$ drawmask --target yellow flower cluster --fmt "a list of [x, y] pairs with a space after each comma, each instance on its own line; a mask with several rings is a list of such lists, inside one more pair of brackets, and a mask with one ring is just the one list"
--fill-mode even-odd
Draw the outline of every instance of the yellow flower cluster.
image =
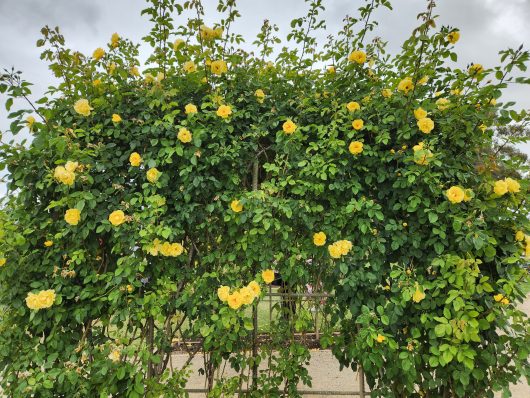
[[342, 256], [346, 255], [351, 251], [352, 247], [352, 242], [348, 240], [340, 240], [328, 246], [328, 251], [329, 253], [332, 258], [339, 258]]
[[247, 286], [241, 288], [230, 293], [230, 287], [226, 286], [220, 286], [217, 291], [218, 298], [223, 302], [226, 302], [230, 308], [235, 309], [239, 309], [243, 305], [248, 305], [252, 304], [255, 298], [259, 297], [261, 292], [261, 288], [259, 284], [255, 281], [251, 281]]
[[66, 185], [70, 186], [74, 184], [76, 175], [75, 172], [79, 166], [78, 162], [67, 161], [64, 166], [57, 166], [54, 171], [54, 178], [60, 182]]
[[184, 250], [183, 244], [177, 243], [163, 242], [158, 239], [155, 239], [152, 244], [148, 249], [148, 253], [154, 256], [158, 256], [159, 254], [166, 257], [176, 257], [182, 254]]
[[520, 192], [520, 185], [518, 181], [511, 178], [506, 178], [503, 180], [499, 180], [494, 183], [494, 191], [498, 196], [502, 196], [508, 192], [512, 193], [516, 193]]
[[29, 292], [26, 298], [26, 303], [27, 307], [33, 310], [37, 310], [51, 307], [55, 300], [56, 295], [54, 289], [44, 290], [37, 293], [33, 293]]
[[192, 141], [192, 134], [188, 129], [183, 127], [184, 128], [180, 128], [178, 133], [177, 138], [183, 143], [188, 143]]
[[495, 295], [494, 294], [494, 299], [496, 302], [500, 302], [502, 304], [507, 305], [510, 303], [509, 299], [504, 296], [504, 295], [500, 293]]
[[321, 246], [325, 245], [326, 241], [326, 234], [323, 232], [318, 232], [313, 235], [313, 243], [317, 246]]
[[214, 29], [210, 28], [205, 25], [201, 25], [200, 28], [200, 36], [202, 40], [206, 40], [206, 41], [218, 39], [222, 38], [223, 28], [218, 28]]

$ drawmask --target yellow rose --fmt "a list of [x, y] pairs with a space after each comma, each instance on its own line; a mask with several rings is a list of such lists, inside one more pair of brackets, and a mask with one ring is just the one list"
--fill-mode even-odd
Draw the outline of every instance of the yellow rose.
[[446, 191], [446, 195], [449, 201], [454, 204], [462, 202], [464, 200], [465, 194], [463, 189], [457, 186], [452, 186]]
[[217, 61], [213, 61], [210, 66], [212, 73], [216, 75], [220, 75], [227, 72], [227, 65], [225, 61], [223, 60], [215, 60]]
[[236, 291], [235, 293], [229, 294], [227, 298], [227, 302], [230, 308], [235, 309], [239, 309], [243, 303], [243, 301], [240, 293]]
[[265, 94], [263, 90], [261, 89], [257, 89], [255, 92], [256, 100], [257, 98], [258, 103], [262, 103], [264, 102]]
[[346, 105], [347, 109], [351, 112], [353, 112], [357, 110], [360, 110], [360, 106], [358, 102], [352, 101]]
[[291, 134], [295, 132], [297, 128], [297, 125], [290, 119], [288, 119], [288, 120], [284, 122], [282, 126], [283, 130], [286, 134]]
[[254, 297], [258, 297], [261, 293], [261, 288], [259, 284], [255, 281], [251, 281], [248, 285], [248, 287], [253, 293]]
[[42, 308], [48, 308], [52, 306], [55, 300], [56, 295], [54, 290], [50, 289], [50, 290], [41, 291], [38, 295], [39, 296], [40, 306]]
[[101, 48], [97, 48], [93, 53], [93, 56], [92, 56], [96, 61], [100, 59], [105, 55], [105, 51]]
[[230, 288], [227, 286], [220, 286], [217, 291], [218, 298], [223, 302], [226, 302], [229, 296], [230, 292]]
[[156, 183], [158, 180], [161, 174], [156, 168], [152, 168], [147, 171], [147, 177], [148, 181], [152, 183]]
[[270, 269], [269, 269], [262, 271], [262, 278], [265, 283], [268, 284], [272, 283], [274, 281], [275, 277], [274, 271]]
[[224, 118], [228, 118], [232, 113], [231, 107], [226, 105], [220, 105], [217, 111], [216, 112], [217, 116]]
[[0, 267], [3, 267], [6, 263], [7, 259], [6, 261], [6, 258], [0, 258]]
[[201, 25], [199, 29], [200, 38], [205, 41], [212, 40], [216, 38], [216, 33], [214, 29], [210, 28], [205, 25]]
[[435, 102], [436, 104], [438, 109], [442, 111], [450, 107], [450, 102], [448, 99], [444, 98], [440, 98]]
[[362, 153], [363, 149], [363, 143], [359, 141], [354, 141], [350, 143], [348, 148], [350, 153], [354, 155], [356, 155]]
[[485, 124], [482, 124], [477, 127], [484, 133], [486, 131], [487, 127]]
[[66, 185], [70, 186], [74, 184], [75, 180], [75, 176], [76, 176], [74, 172], [66, 169], [66, 167], [62, 166], [57, 166], [54, 171], [54, 178], [60, 182]]
[[413, 150], [414, 152], [419, 151], [424, 149], [424, 142], [419, 142], [417, 145], [413, 146]]
[[179, 47], [185, 43], [183, 39], [176, 39], [173, 44], [173, 47], [174, 51], [177, 51]]
[[468, 73], [473, 76], [475, 76], [481, 74], [484, 70], [483, 66], [480, 64], [472, 64], [470, 68], [468, 69]]
[[114, 350], [109, 354], [109, 358], [112, 362], [116, 363], [119, 362], [121, 358], [121, 354], [119, 350]]
[[352, 242], [347, 240], [342, 240], [335, 242], [335, 246], [336, 244], [340, 251], [341, 256], [342, 255], [347, 255], [350, 251], [352, 248]]
[[132, 66], [129, 70], [129, 71], [132, 76], [139, 77], [140, 75], [140, 73], [138, 67], [134, 66]]
[[167, 242], [163, 242], [159, 247], [159, 250], [162, 255], [168, 257], [166, 256], [171, 256], [172, 250], [171, 243]]
[[36, 310], [40, 309], [40, 304], [39, 306], [38, 298], [37, 294], [36, 294], [29, 292], [27, 295], [26, 299], [25, 299], [27, 307], [30, 309]]
[[179, 243], [172, 243], [170, 246], [170, 256], [174, 257], [178, 257], [179, 256], [183, 253], [184, 249], [184, 247]]
[[255, 297], [254, 292], [248, 287], [243, 287], [239, 290], [240, 296], [241, 294], [242, 303], [247, 305], [252, 303]]
[[426, 118], [428, 113], [422, 108], [421, 107], [414, 110], [414, 115], [417, 120], [419, 120], [425, 118]]
[[376, 338], [376, 341], [379, 343], [383, 343], [386, 339], [386, 337], [380, 334], [378, 334]]
[[413, 294], [412, 298], [414, 302], [418, 303], [424, 299], [426, 295], [425, 294], [421, 288], [416, 283], [416, 289], [414, 293]]
[[520, 242], [524, 240], [525, 239], [525, 235], [523, 231], [520, 230], [516, 232], [515, 236], [515, 240]]
[[129, 158], [129, 161], [132, 167], [139, 167], [143, 160], [140, 154], [136, 152], [132, 152]]
[[496, 195], [502, 196], [508, 192], [508, 185], [506, 181], [502, 180], [499, 180], [495, 182], [494, 187], [494, 191]]
[[400, 91], [406, 94], [412, 90], [413, 90], [414, 86], [414, 85], [411, 78], [409, 77], [407, 77], [400, 81], [398, 85], [398, 91]]
[[117, 123], [121, 122], [122, 120], [121, 116], [118, 114], [113, 114], [112, 117], [112, 122]]
[[417, 120], [417, 125], [420, 130], [421, 131], [426, 134], [429, 134], [434, 128], [434, 123], [432, 119], [426, 117], [421, 119]]
[[520, 185], [518, 181], [508, 177], [508, 178], [505, 179], [505, 183], [506, 181], [508, 191], [512, 193], [516, 193], [520, 192]]
[[318, 232], [313, 235], [313, 241], [316, 246], [323, 246], [326, 242], [326, 234], [323, 232]]
[[352, 123], [352, 127], [356, 130], [361, 130], [364, 126], [364, 121], [361, 119], [355, 119]]
[[51, 247], [53, 245], [53, 241], [49, 240], [48, 240], [44, 242], [44, 246], [47, 247]]
[[30, 115], [26, 118], [26, 122], [29, 129], [31, 130], [35, 122], [36, 121], [34, 117]]
[[357, 51], [354, 51], [348, 56], [348, 60], [353, 63], [361, 64], [365, 63], [367, 58], [366, 53], [360, 50], [355, 50]]
[[243, 206], [240, 202], [239, 200], [233, 200], [230, 205], [231, 209], [236, 213], [238, 213], [242, 211], [243, 210]]
[[451, 31], [446, 37], [446, 39], [449, 43], [454, 44], [458, 41], [460, 37], [460, 33], [457, 31]]
[[342, 254], [341, 254], [342, 252], [341, 247], [336, 243], [332, 243], [334, 244], [328, 245], [328, 251], [331, 257], [334, 258], [340, 258]]
[[111, 46], [114, 48], [118, 47], [120, 38], [118, 34], [119, 33], [113, 33], [111, 37]]
[[129, 293], [133, 292], [134, 288], [132, 285], [128, 284], [126, 287], [127, 292]]
[[78, 225], [78, 224], [80, 220], [80, 210], [76, 209], [68, 209], [65, 213], [64, 218], [67, 223], [71, 225]]
[[125, 223], [125, 215], [123, 211], [121, 210], [116, 210], [111, 213], [108, 218], [109, 221], [112, 225], [117, 226], [121, 225], [124, 221]]
[[422, 78], [417, 81], [417, 84], [421, 85], [425, 85], [429, 80], [429, 76], [423, 76]]
[[389, 89], [383, 89], [381, 93], [384, 98], [390, 98], [392, 95], [392, 91]]
[[183, 143], [187, 143], [191, 142], [192, 138], [192, 134], [188, 129], [183, 127], [184, 128], [180, 128], [178, 133], [177, 138]]
[[146, 71], [144, 78], [144, 79], [147, 84], [154, 83], [155, 79], [153, 75], [151, 73], [147, 72]]
[[185, 112], [186, 114], [190, 114], [197, 113], [197, 107], [193, 104], [190, 103], [185, 106]]
[[86, 99], [79, 99], [74, 105], [74, 109], [77, 113], [82, 115], [85, 116], [89, 116], [91, 112], [93, 109], [89, 104], [88, 100]]
[[187, 73], [192, 73], [196, 71], [197, 69], [197, 67], [193, 61], [188, 61], [183, 64], [183, 70]]

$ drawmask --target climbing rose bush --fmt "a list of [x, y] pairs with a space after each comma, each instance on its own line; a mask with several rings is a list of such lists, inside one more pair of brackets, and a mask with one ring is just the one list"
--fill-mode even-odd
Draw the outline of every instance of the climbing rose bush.
[[[6, 170], [8, 193], [0, 213], [0, 299], [2, 306], [0, 342], [0, 386], [11, 397], [183, 397], [190, 368], [174, 366], [171, 356], [175, 341], [200, 340], [209, 397], [228, 396], [249, 385], [251, 397], [299, 396], [298, 384], [312, 384], [306, 368], [311, 352], [294, 337], [306, 328], [309, 320], [290, 314], [273, 319], [267, 343], [252, 353], [253, 313], [276, 274], [281, 275], [284, 291], [304, 292], [307, 284], [331, 296], [325, 301], [320, 346], [330, 348], [343, 367], [363, 368], [373, 397], [489, 397], [528, 374], [528, 319], [516, 306], [525, 298], [528, 276], [524, 267], [530, 257], [529, 186], [522, 163], [490, 151], [497, 128], [516, 124], [525, 130], [530, 118], [501, 97], [506, 84], [524, 83], [529, 54], [521, 47], [500, 52], [500, 66], [458, 63], [459, 28], [438, 25], [432, 0], [399, 54], [391, 55], [377, 34], [376, 9], [392, 7], [387, 0], [367, 2], [323, 43], [318, 36], [325, 27], [322, 0], [307, 1], [308, 14], [293, 21], [284, 47], [277, 28], [266, 19], [250, 52], [232, 24], [240, 16], [234, 0], [219, 0], [217, 22], [207, 27], [201, 1], [152, 0], [142, 13], [151, 21], [152, 31], [142, 40], [153, 48], [145, 64], [140, 64], [138, 45], [117, 33], [89, 55], [68, 48], [58, 28], [44, 27], [38, 45], [58, 82], [42, 99], [30, 103], [30, 86], [16, 71], [2, 75], [0, 85], [10, 115], [10, 136], [22, 131], [32, 139], [1, 141], [0, 168]], [[215, 371], [225, 364], [239, 375], [230, 378]], [[250, 368], [264, 364], [251, 380]]]

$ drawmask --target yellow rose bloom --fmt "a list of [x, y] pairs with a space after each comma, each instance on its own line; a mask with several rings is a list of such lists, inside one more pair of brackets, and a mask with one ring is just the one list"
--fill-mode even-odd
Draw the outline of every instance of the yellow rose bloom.
[[524, 240], [525, 239], [525, 235], [523, 231], [520, 230], [516, 232], [515, 236], [515, 240], [520, 242]]
[[178, 133], [177, 138], [183, 143], [188, 143], [192, 141], [192, 134], [188, 129], [183, 127], [184, 128], [180, 128]]
[[113, 114], [112, 117], [112, 122], [117, 123], [121, 122], [122, 120], [121, 116], [118, 114]]
[[105, 54], [105, 51], [101, 48], [96, 48], [98, 49], [94, 50], [92, 57], [97, 61], [102, 58]]
[[416, 284], [416, 289], [414, 293], [413, 294], [412, 298], [414, 302], [418, 303], [424, 299], [426, 295], [425, 294], [421, 288]]
[[76, 176], [74, 172], [66, 169], [66, 167], [62, 166], [57, 166], [54, 171], [54, 178], [60, 182], [66, 185], [70, 186], [74, 184], [75, 180], [75, 176]]
[[326, 242], [326, 234], [323, 232], [318, 232], [313, 235], [313, 243], [317, 246], [323, 246]]
[[383, 89], [381, 93], [384, 98], [390, 98], [392, 95], [392, 91], [389, 89]]
[[184, 251], [184, 247], [179, 243], [172, 243], [170, 244], [169, 255], [172, 257], [176, 257], [180, 256], [183, 252]]
[[226, 302], [229, 296], [230, 292], [230, 288], [227, 286], [220, 286], [217, 291], [218, 298], [223, 302]]
[[434, 123], [432, 119], [426, 117], [421, 119], [417, 120], [417, 125], [420, 130], [421, 131], [426, 134], [429, 134], [434, 128]]
[[74, 104], [74, 108], [75, 112], [84, 116], [89, 116], [91, 112], [93, 109], [90, 105], [87, 99], [80, 99]]
[[259, 284], [255, 281], [251, 281], [248, 285], [248, 287], [252, 292], [254, 296], [254, 297], [258, 297], [261, 293], [261, 288]]
[[73, 225], [78, 225], [78, 224], [80, 220], [80, 210], [76, 209], [69, 209], [65, 212], [64, 219], [68, 224]]
[[228, 118], [232, 113], [231, 107], [226, 105], [220, 105], [217, 111], [216, 112], [217, 116], [224, 118]]
[[139, 167], [143, 160], [140, 154], [136, 152], [134, 152], [130, 154], [129, 161], [132, 167]]
[[284, 122], [282, 126], [283, 130], [286, 134], [291, 134], [295, 132], [297, 128], [297, 125], [290, 119], [288, 119], [288, 120]]
[[255, 92], [256, 100], [257, 98], [258, 103], [262, 103], [264, 102], [265, 94], [263, 90], [261, 89], [257, 89]]
[[128, 284], [126, 287], [127, 292], [129, 293], [133, 292], [134, 288], [132, 285]]
[[119, 362], [121, 358], [121, 354], [119, 350], [113, 350], [108, 356], [111, 361], [115, 363]]
[[199, 29], [200, 38], [203, 40], [207, 41], [212, 40], [216, 38], [216, 33], [214, 29], [210, 28], [205, 25], [201, 25]]
[[340, 251], [341, 256], [342, 255], [347, 255], [350, 251], [352, 248], [352, 242], [348, 240], [342, 240], [335, 242], [335, 246], [336, 244]]
[[243, 301], [240, 293], [236, 291], [235, 293], [229, 294], [227, 298], [227, 302], [230, 308], [238, 310], [242, 305]]
[[239, 200], [233, 200], [230, 205], [231, 209], [236, 213], [238, 213], [242, 211], [243, 210], [243, 206], [240, 202]]
[[187, 73], [192, 73], [196, 71], [197, 69], [197, 67], [193, 61], [188, 61], [183, 64], [183, 70]]
[[452, 186], [446, 191], [446, 195], [449, 201], [453, 204], [459, 203], [463, 201], [464, 199], [465, 194], [463, 189], [457, 186]]
[[6, 263], [7, 259], [6, 261], [6, 258], [0, 258], [0, 267], [3, 267]]
[[360, 50], [355, 50], [357, 51], [353, 51], [348, 57], [348, 61], [349, 61], [353, 63], [362, 64], [366, 62], [367, 56], [365, 52]]
[[378, 334], [376, 338], [376, 341], [379, 343], [383, 343], [386, 339], [386, 337], [380, 334]]
[[480, 64], [474, 64], [468, 69], [468, 73], [473, 76], [481, 74], [484, 70], [483, 66]]
[[364, 121], [361, 119], [355, 119], [352, 123], [352, 127], [356, 130], [361, 130], [364, 126]]
[[196, 105], [190, 103], [185, 106], [185, 113], [189, 115], [190, 114], [197, 113], [197, 106], [194, 106]]
[[358, 155], [358, 154], [362, 153], [363, 149], [363, 143], [359, 141], [354, 141], [350, 143], [348, 148], [350, 153], [354, 155]]
[[460, 33], [457, 31], [451, 31], [446, 37], [446, 39], [449, 43], [454, 44], [458, 41], [460, 37]]
[[241, 294], [242, 303], [248, 305], [252, 303], [255, 297], [255, 295], [253, 291], [248, 287], [243, 287], [239, 290], [240, 296]]
[[414, 86], [412, 79], [409, 77], [408, 77], [401, 80], [398, 85], [398, 91], [400, 91], [406, 94], [412, 90], [413, 90]]
[[44, 242], [44, 246], [47, 247], [51, 247], [53, 245], [53, 241], [49, 240], [48, 240]]
[[495, 182], [494, 187], [494, 191], [496, 195], [502, 196], [508, 192], [508, 185], [505, 180], [499, 180]]
[[67, 161], [65, 164], [64, 168], [68, 171], [71, 172], [75, 172], [79, 165], [79, 163], [77, 162]]
[[346, 105], [347, 109], [351, 112], [353, 112], [357, 110], [360, 110], [360, 106], [358, 102], [352, 101]]
[[334, 244], [328, 245], [328, 251], [331, 257], [334, 258], [340, 258], [342, 254], [341, 254], [342, 252], [341, 247], [335, 243]]
[[269, 269], [262, 271], [262, 278], [265, 283], [268, 284], [272, 283], [274, 281], [275, 277], [274, 271], [270, 269]]
[[417, 120], [419, 120], [425, 118], [426, 118], [428, 113], [422, 108], [420, 107], [415, 110], [414, 111], [414, 115]]
[[429, 76], [423, 76], [422, 78], [417, 81], [417, 84], [421, 85], [425, 85], [429, 80]]
[[222, 74], [227, 72], [227, 65], [225, 61], [223, 60], [216, 60], [211, 63], [210, 67], [213, 74], [218, 75], [222, 75]]
[[47, 290], [41, 291], [35, 294], [30, 292], [27, 295], [26, 299], [25, 299], [27, 307], [34, 310], [39, 310], [44, 308], [48, 308], [52, 306], [55, 300], [56, 295], [54, 290], [51, 289]]
[[506, 178], [505, 181], [506, 182], [508, 191], [512, 193], [516, 193], [520, 192], [520, 185], [518, 181], [511, 178]]
[[30, 115], [26, 119], [27, 126], [28, 126], [30, 130], [32, 129], [33, 125], [35, 122], [36, 121], [34, 117]]
[[414, 152], [419, 151], [424, 149], [424, 142], [419, 142], [417, 145], [413, 146], [413, 150]]
[[177, 51], [179, 47], [185, 43], [183, 39], [176, 39], [173, 44], [173, 50], [176, 51]]
[[450, 104], [450, 100], [449, 100], [445, 98], [440, 98], [435, 102], [436, 104], [438, 109], [442, 111], [448, 108], [449, 108]]
[[486, 131], [487, 127], [485, 124], [482, 124], [477, 127], [484, 133]]
[[111, 37], [111, 46], [114, 48], [118, 47], [120, 38], [121, 37], [117, 34], [119, 33], [113, 33]]
[[152, 168], [147, 171], [147, 180], [152, 183], [156, 183], [158, 180], [161, 174], [161, 172], [159, 172], [157, 168]]
[[129, 70], [129, 71], [132, 76], [139, 77], [140, 75], [140, 74], [139, 70], [137, 66], [132, 66]]
[[124, 221], [125, 223], [125, 215], [123, 211], [121, 210], [116, 210], [111, 213], [108, 218], [109, 221], [112, 225], [117, 226], [121, 225]]
[[163, 242], [159, 247], [160, 254], [167, 257], [170, 256], [171, 256], [172, 250], [171, 243], [167, 242]]

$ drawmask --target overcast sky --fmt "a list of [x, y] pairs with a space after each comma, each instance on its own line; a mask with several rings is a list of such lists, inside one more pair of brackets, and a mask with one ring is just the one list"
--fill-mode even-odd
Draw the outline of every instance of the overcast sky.
[[[0, 68], [14, 67], [22, 71], [25, 79], [35, 84], [33, 99], [38, 99], [54, 80], [45, 63], [39, 59], [40, 50], [34, 44], [40, 36], [40, 28], [45, 25], [60, 26], [68, 47], [90, 55], [96, 47], [104, 47], [114, 31], [138, 43], [149, 30], [148, 21], [139, 15], [146, 3], [142, 0], [0, 0]], [[451, 25], [460, 29], [462, 36], [456, 47], [460, 57], [458, 62], [462, 67], [471, 62], [480, 63], [487, 67], [498, 65], [498, 52], [509, 47], [530, 46], [530, 0], [438, 0], [435, 14], [439, 14], [438, 25]], [[265, 18], [279, 26], [282, 33], [288, 32], [290, 19], [305, 15], [306, 5], [303, 0], [237, 0], [242, 16], [233, 27], [234, 31], [241, 33], [250, 45]], [[380, 23], [375, 34], [389, 41], [390, 52], [399, 51], [400, 45], [418, 23], [416, 15], [425, 9], [426, 0], [392, 0], [394, 12], [382, 8], [375, 17]], [[338, 31], [345, 14], [356, 15], [356, 9], [365, 1], [357, 0], [326, 0], [325, 4], [327, 9], [324, 15], [327, 23], [327, 31], [321, 36]], [[507, 89], [501, 101], [517, 101], [516, 109], [530, 109], [530, 87], [518, 86]], [[205, 23], [212, 24], [220, 18], [215, 11], [217, 0], [203, 0], [207, 14]], [[0, 95], [0, 130], [5, 131], [7, 125], [4, 104], [5, 98]], [[530, 155], [530, 144], [523, 148]]]

